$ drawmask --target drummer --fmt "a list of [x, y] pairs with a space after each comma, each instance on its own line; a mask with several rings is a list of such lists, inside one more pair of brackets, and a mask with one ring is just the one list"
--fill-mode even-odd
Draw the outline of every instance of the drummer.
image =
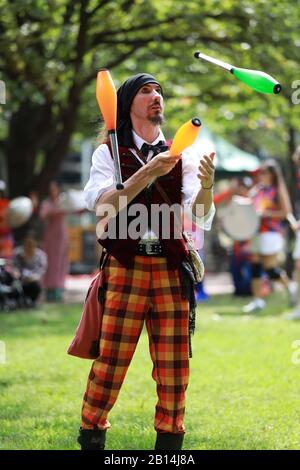
[[251, 267], [252, 275], [251, 288], [253, 297], [252, 301], [243, 308], [243, 313], [250, 313], [261, 310], [265, 307], [266, 303], [261, 297], [262, 285], [262, 275], [264, 271], [271, 281], [278, 281], [282, 283], [289, 293], [291, 297], [294, 295], [293, 283], [290, 282], [286, 274], [278, 265], [278, 254], [282, 252], [284, 247], [284, 243], [282, 222], [291, 210], [291, 205], [287, 190], [279, 167], [274, 160], [267, 160], [261, 167], [259, 174], [258, 184], [251, 190], [249, 194], [252, 198], [256, 209], [261, 217], [261, 221], [259, 231], [251, 241], [250, 247], [251, 257]]
[[[228, 233], [225, 227], [225, 232], [231, 237], [233, 238], [233, 243], [229, 258], [229, 266], [233, 284], [234, 284], [234, 296], [249, 296], [251, 293], [251, 272], [249, 246], [250, 243], [248, 239], [241, 240], [236, 238], [233, 233], [232, 228], [234, 224], [232, 224], [232, 217], [229, 222], [228, 213], [226, 215], [226, 209], [229, 209], [231, 215], [233, 212], [233, 207], [230, 203], [235, 196], [247, 198], [250, 189], [253, 185], [252, 177], [246, 176], [242, 178], [233, 178], [230, 182], [229, 187], [225, 190], [214, 194], [214, 202], [215, 206], [220, 206], [221, 204], [228, 203], [227, 208], [225, 205], [225, 213], [223, 213], [223, 222], [227, 222], [231, 227], [231, 233]], [[241, 224], [238, 216], [235, 215], [235, 220], [238, 221], [238, 231]], [[247, 217], [247, 222], [251, 217]], [[251, 218], [251, 222], [253, 222], [253, 218]]]

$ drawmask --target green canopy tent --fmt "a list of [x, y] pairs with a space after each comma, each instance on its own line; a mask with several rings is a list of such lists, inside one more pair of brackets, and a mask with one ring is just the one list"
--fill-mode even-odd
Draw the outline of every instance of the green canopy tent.
[[215, 160], [216, 168], [216, 179], [227, 178], [235, 176], [244, 176], [251, 172], [256, 170], [260, 165], [260, 160], [257, 156], [244, 151], [211, 132], [211, 131], [203, 126], [196, 141], [193, 145], [193, 149], [200, 155], [198, 156], [214, 151], [216, 154]]

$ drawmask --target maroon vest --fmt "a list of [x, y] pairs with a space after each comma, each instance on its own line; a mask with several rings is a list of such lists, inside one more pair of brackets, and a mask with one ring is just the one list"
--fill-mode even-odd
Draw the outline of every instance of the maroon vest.
[[[137, 248], [140, 238], [134, 239], [127, 237], [126, 239], [116, 238], [112, 239], [108, 238], [98, 240], [99, 243], [126, 268], [132, 268], [134, 264], [134, 258], [137, 253]], [[174, 238], [174, 232], [171, 228], [169, 239], [162, 238], [160, 229], [159, 238], [165, 254], [169, 268], [174, 270], [178, 268], [181, 263], [186, 257], [188, 252], [183, 239]], [[167, 174], [158, 178], [157, 181], [167, 195], [171, 204], [181, 204], [182, 172], [182, 162], [180, 159], [173, 169]], [[120, 164], [122, 176], [122, 181], [125, 181], [140, 169], [142, 165], [128, 148], [123, 147], [119, 147]], [[149, 211], [151, 204], [168, 204], [154, 184], [150, 192], [147, 187], [139, 193], [124, 210], [129, 210], [130, 206], [137, 203], [146, 205]], [[127, 216], [128, 226], [134, 218], [129, 216], [127, 211]], [[119, 213], [116, 219], [117, 234], [118, 233]]]

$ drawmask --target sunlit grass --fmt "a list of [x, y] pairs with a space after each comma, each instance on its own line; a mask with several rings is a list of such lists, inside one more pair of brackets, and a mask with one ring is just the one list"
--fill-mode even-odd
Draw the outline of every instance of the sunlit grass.
[[[300, 337], [300, 322], [291, 322], [284, 319], [286, 300], [282, 293], [275, 293], [265, 312], [250, 316], [244, 316], [241, 311], [244, 300], [223, 296], [214, 297], [207, 303], [200, 305], [198, 309], [197, 330], [193, 339], [190, 385], [187, 392], [185, 449], [299, 449], [300, 421], [299, 398], [300, 364], [292, 363], [292, 343]], [[38, 310], [0, 314], [0, 338], [6, 345], [6, 364], [0, 364], [0, 449], [79, 449], [76, 440], [80, 419], [81, 403], [91, 362], [67, 356], [66, 350], [81, 314], [81, 305], [44, 305]], [[112, 429], [108, 431], [107, 449], [153, 449], [155, 434], [153, 428], [154, 407], [156, 402], [155, 384], [151, 377], [152, 364], [149, 357], [147, 336], [144, 331], [117, 402], [110, 415]]]

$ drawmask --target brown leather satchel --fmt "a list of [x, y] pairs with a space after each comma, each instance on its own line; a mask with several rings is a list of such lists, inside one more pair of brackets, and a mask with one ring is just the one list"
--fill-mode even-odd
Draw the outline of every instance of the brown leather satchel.
[[99, 272], [92, 281], [89, 287], [83, 307], [82, 315], [73, 339], [67, 351], [68, 354], [85, 359], [96, 359], [99, 355], [99, 345], [105, 296], [106, 286], [104, 272], [104, 265], [108, 256], [105, 252], [102, 259], [101, 259]]

